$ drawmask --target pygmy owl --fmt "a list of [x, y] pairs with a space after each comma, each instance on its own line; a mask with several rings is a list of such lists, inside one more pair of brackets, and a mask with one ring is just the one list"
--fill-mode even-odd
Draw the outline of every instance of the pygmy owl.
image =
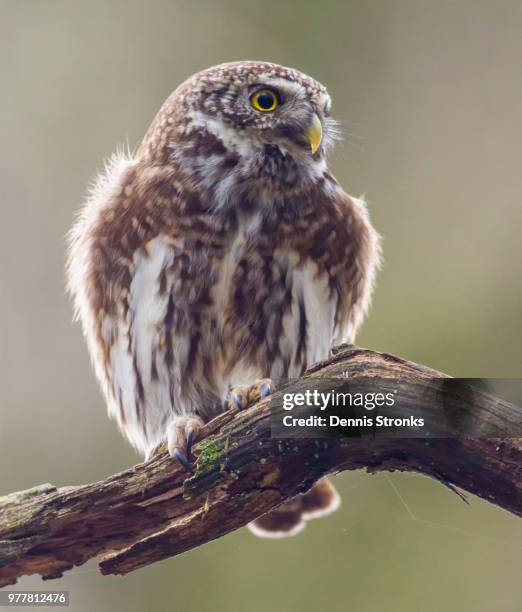
[[[370, 223], [364, 202], [347, 195], [327, 168], [326, 155], [336, 137], [335, 123], [330, 117], [331, 100], [324, 86], [301, 72], [270, 63], [246, 61], [220, 65], [196, 74], [178, 87], [162, 106], [136, 153], [115, 155], [99, 178], [71, 233], [69, 284], [96, 372], [111, 414], [133, 445], [147, 457], [166, 437], [170, 453], [186, 468], [191, 469], [191, 448], [204, 422], [231, 406], [241, 409], [268, 393], [283, 378], [298, 377], [309, 365], [328, 357], [334, 343], [353, 342], [370, 300], [379, 254], [378, 237]], [[254, 522], [250, 528], [260, 536], [292, 535], [303, 527], [306, 519], [333, 511], [340, 501], [331, 483], [322, 480], [309, 491]]]

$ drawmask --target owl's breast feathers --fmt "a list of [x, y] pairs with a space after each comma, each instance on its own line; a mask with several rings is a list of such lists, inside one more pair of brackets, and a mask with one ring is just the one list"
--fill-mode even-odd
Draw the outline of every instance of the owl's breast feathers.
[[306, 187], [293, 186], [267, 202], [267, 192], [259, 192], [259, 180], [249, 192], [243, 186], [226, 206], [216, 206], [217, 187], [196, 185], [171, 165], [127, 160], [110, 167], [74, 230], [70, 270], [70, 283], [98, 377], [102, 383], [111, 411], [136, 447], [145, 449], [158, 442], [172, 413], [196, 410], [206, 418], [219, 409], [227, 385], [266, 376], [297, 376], [313, 361], [326, 357], [333, 341], [352, 339], [367, 309], [379, 256], [378, 237], [369, 222], [364, 203], [347, 196], [328, 172]]

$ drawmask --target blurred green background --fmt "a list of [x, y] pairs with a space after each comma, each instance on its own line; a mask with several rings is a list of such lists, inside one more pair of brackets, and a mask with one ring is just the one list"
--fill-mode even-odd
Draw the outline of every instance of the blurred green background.
[[[522, 360], [521, 197], [522, 4], [519, 0], [217, 1], [0, 0], [0, 188], [2, 196], [0, 230], [0, 380], [2, 391], [0, 418], [0, 495], [40, 483], [79, 484], [103, 478], [139, 460], [107, 418], [63, 284], [65, 235], [91, 178], [119, 143], [137, 144], [165, 97], [189, 74], [218, 62], [242, 59], [265, 59], [302, 69], [327, 85], [346, 137], [331, 158], [334, 171], [350, 194], [366, 194], [374, 223], [384, 238], [385, 261], [371, 312], [358, 344], [397, 353], [457, 376], [520, 377]], [[196, 550], [122, 578], [99, 577], [93, 563], [70, 572], [62, 581], [42, 584], [38, 578], [23, 578], [20, 588], [69, 588], [73, 610], [306, 612], [315, 610], [373, 612], [460, 610], [514, 612], [522, 610], [522, 522], [477, 498], [468, 506], [439, 484], [416, 475], [369, 476], [361, 472], [334, 478], [345, 500], [341, 510], [327, 519], [312, 522], [299, 537], [283, 541], [260, 541], [244, 529]]]

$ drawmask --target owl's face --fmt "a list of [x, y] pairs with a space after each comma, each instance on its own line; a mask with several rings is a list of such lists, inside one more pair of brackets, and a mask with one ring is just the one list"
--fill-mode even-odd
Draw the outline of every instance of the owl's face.
[[238, 62], [213, 67], [195, 75], [181, 86], [175, 94], [183, 98], [184, 116], [187, 126], [199, 126], [219, 137], [225, 146], [247, 153], [260, 148], [276, 147], [285, 154], [320, 159], [335, 137], [335, 122], [330, 117], [331, 99], [323, 85], [296, 70], [264, 62]]

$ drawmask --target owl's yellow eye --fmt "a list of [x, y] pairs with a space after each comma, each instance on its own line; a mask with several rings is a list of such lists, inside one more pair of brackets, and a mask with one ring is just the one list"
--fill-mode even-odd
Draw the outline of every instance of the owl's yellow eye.
[[252, 94], [250, 98], [251, 105], [257, 110], [263, 112], [269, 112], [275, 110], [279, 104], [279, 99], [277, 95], [273, 90], [267, 89], [260, 89]]

